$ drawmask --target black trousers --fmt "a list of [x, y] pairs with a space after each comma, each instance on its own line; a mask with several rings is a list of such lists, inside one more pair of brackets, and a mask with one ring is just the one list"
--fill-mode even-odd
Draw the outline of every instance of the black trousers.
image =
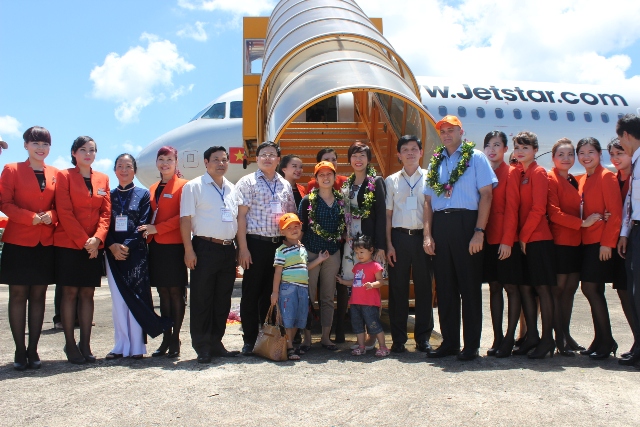
[[223, 348], [222, 341], [226, 328], [226, 323], [230, 309], [232, 292], [236, 275], [236, 251], [234, 245], [222, 245], [194, 237], [192, 241], [197, 258], [196, 268], [191, 271], [190, 282], [191, 293], [190, 308], [190, 330], [192, 341], [192, 346], [199, 355], [217, 351]]
[[244, 334], [243, 339], [245, 344], [254, 345], [258, 335], [260, 324], [264, 321], [270, 305], [270, 296], [272, 292], [275, 269], [273, 265], [276, 250], [282, 244], [259, 240], [247, 237], [247, 244], [252, 260], [250, 267], [244, 271], [242, 286], [242, 297], [240, 305], [241, 322]]
[[463, 337], [465, 350], [472, 351], [479, 348], [482, 328], [482, 295], [481, 291], [483, 256], [482, 251], [472, 256], [469, 252], [469, 243], [473, 236], [477, 218], [477, 211], [459, 211], [447, 213], [440, 211], [433, 214], [432, 236], [435, 242], [435, 254], [433, 262], [438, 300], [438, 309], [440, 325], [443, 338], [442, 348], [452, 349], [459, 349], [460, 343], [460, 319], [461, 313], [460, 306], [462, 300]]
[[635, 352], [640, 352], [638, 348], [640, 344], [640, 226], [634, 225], [632, 229], [631, 234], [628, 240], [625, 264], [627, 272], [627, 291], [631, 301], [632, 315], [632, 324], [635, 348]]
[[391, 236], [392, 244], [396, 252], [396, 260], [393, 267], [388, 265], [389, 281], [389, 313], [392, 338], [394, 344], [405, 344], [407, 340], [407, 322], [409, 307], [410, 276], [413, 275], [415, 299], [415, 322], [414, 337], [416, 342], [428, 341], [434, 326], [432, 303], [432, 269], [430, 257], [423, 250], [423, 233], [409, 235], [397, 230], [391, 230]]

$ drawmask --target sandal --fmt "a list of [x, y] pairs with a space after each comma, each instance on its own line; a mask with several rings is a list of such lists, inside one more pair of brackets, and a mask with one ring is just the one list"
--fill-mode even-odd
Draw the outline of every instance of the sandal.
[[287, 351], [287, 356], [288, 360], [293, 361], [295, 361], [300, 360], [300, 356], [297, 354], [296, 353], [296, 349], [292, 348], [288, 348]]
[[358, 356], [365, 355], [367, 350], [365, 346], [357, 346], [359, 347], [353, 350], [352, 350], [351, 354], [355, 356]]
[[[375, 348], [375, 341], [374, 344], [370, 346], [365, 344], [365, 349], [368, 351], [374, 350]], [[350, 347], [351, 350], [355, 350], [355, 349], [359, 348], [359, 345], [356, 343]]]
[[330, 351], [337, 351], [338, 349], [338, 348], [335, 344], [331, 343], [333, 344], [322, 344], [322, 347]]
[[118, 354], [111, 352], [105, 356], [106, 361], [107, 360], [112, 360], [120, 358], [124, 357], [123, 356], [123, 354]]
[[390, 354], [390, 350], [386, 347], [381, 347], [375, 352], [375, 356], [380, 357], [386, 357]]
[[300, 353], [301, 352], [305, 353], [310, 351], [311, 350], [311, 346], [309, 345], [303, 345], [299, 346]]

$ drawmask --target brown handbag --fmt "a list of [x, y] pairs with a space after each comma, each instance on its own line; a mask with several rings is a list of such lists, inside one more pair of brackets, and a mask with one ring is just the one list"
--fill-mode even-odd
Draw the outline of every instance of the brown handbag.
[[[264, 323], [261, 330], [258, 335], [254, 348], [253, 353], [274, 361], [284, 361], [288, 360], [287, 351], [287, 340], [282, 321], [280, 311], [273, 305], [271, 305], [268, 312]], [[276, 310], [276, 320], [274, 325], [269, 323], [274, 309]]]

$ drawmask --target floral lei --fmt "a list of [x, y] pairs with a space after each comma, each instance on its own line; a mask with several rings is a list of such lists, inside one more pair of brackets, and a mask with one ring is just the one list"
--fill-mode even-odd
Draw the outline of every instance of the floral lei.
[[[350, 213], [348, 219], [349, 223], [351, 219], [367, 218], [370, 215], [372, 206], [375, 201], [375, 183], [376, 171], [374, 167], [368, 164], [367, 169], [367, 175], [366, 179], [367, 183], [363, 204], [361, 207], [350, 206]], [[355, 174], [352, 174], [343, 185], [343, 189], [349, 192], [355, 180]]]
[[427, 184], [433, 189], [438, 197], [446, 191], [450, 191], [455, 183], [463, 174], [469, 166], [475, 144], [472, 142], [465, 140], [462, 143], [462, 153], [461, 157], [453, 171], [451, 172], [448, 183], [442, 184], [440, 182], [439, 166], [444, 159], [443, 151], [446, 149], [443, 145], [438, 146], [434, 152], [430, 162], [430, 168], [426, 180]]
[[323, 229], [321, 225], [316, 220], [316, 215], [318, 204], [318, 188], [315, 188], [308, 196], [309, 201], [308, 212], [310, 229], [319, 236], [329, 241], [336, 242], [341, 239], [346, 227], [344, 216], [344, 199], [341, 193], [333, 189], [332, 191], [339, 207], [339, 223], [336, 232], [331, 233]]

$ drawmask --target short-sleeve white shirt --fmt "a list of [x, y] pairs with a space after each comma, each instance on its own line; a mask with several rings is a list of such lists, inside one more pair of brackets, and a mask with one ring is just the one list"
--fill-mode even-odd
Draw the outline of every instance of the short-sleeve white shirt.
[[[427, 171], [421, 168], [417, 169], [412, 176], [408, 176], [404, 169], [387, 177], [385, 181], [387, 191], [386, 202], [386, 209], [392, 211], [392, 227], [400, 227], [410, 229], [423, 229], [423, 220], [424, 196], [423, 192]], [[406, 201], [409, 196], [413, 196], [417, 198], [416, 209], [411, 209], [407, 206]], [[412, 191], [410, 186], [414, 186]]]

